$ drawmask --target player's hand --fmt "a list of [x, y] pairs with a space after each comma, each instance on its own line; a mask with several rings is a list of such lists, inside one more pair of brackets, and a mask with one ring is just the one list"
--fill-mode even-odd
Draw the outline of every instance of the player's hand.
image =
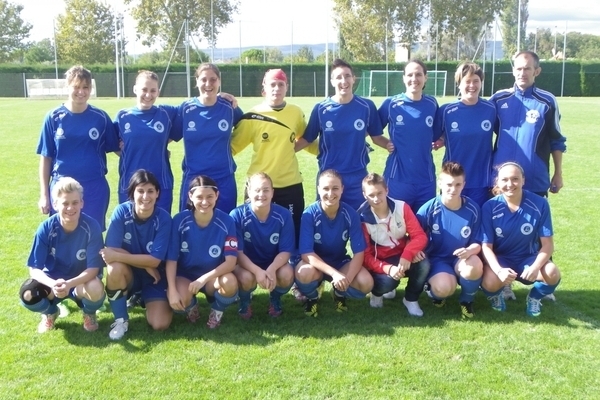
[[47, 195], [43, 195], [42, 197], [41, 195], [38, 201], [38, 207], [41, 213], [46, 215], [49, 214], [50, 210], [50, 201]]
[[559, 192], [562, 188], [563, 187], [563, 183], [562, 174], [557, 174], [555, 173], [551, 179], [550, 192], [555, 194]]
[[276, 278], [276, 271], [272, 270], [271, 268], [267, 268], [265, 272], [267, 276], [269, 285], [267, 288], [269, 291], [273, 291], [275, 289], [277, 281]]
[[193, 281], [189, 284], [189, 288], [188, 288], [190, 292], [191, 293], [195, 295], [205, 286], [206, 282], [204, 279], [204, 275], [197, 279], [198, 280]]
[[523, 279], [531, 282], [535, 282], [538, 278], [539, 274], [539, 268], [537, 268], [530, 266], [525, 266], [524, 270], [523, 271], [520, 276]]
[[415, 256], [412, 261], [412, 263], [416, 263], [421, 261], [425, 259], [426, 258], [426, 254], [422, 251], [419, 251]]
[[393, 279], [398, 281], [399, 280], [404, 276], [403, 272], [401, 271], [401, 267], [399, 266], [391, 266], [389, 270], [389, 276]]
[[236, 97], [231, 94], [225, 92], [221, 92], [220, 91], [219, 96], [223, 98], [231, 103], [233, 108], [237, 108], [238, 106], [238, 102], [236, 98]]
[[404, 277], [406, 273], [411, 267], [411, 263], [409, 260], [402, 258], [401, 257], [398, 266], [400, 268], [400, 272], [401, 272]]
[[497, 273], [497, 275], [500, 281], [505, 285], [512, 283], [517, 277], [517, 273], [513, 270], [509, 268], [501, 268]]
[[159, 271], [155, 268], [145, 268], [146, 272], [154, 279], [153, 284], [157, 284], [160, 280], [161, 279]]
[[441, 138], [434, 142], [432, 142], [432, 148], [433, 150], [437, 150], [445, 146], [445, 142], [443, 138]]
[[386, 148], [388, 150], [389, 154], [391, 154], [395, 151], [395, 147], [391, 140], [387, 143]]
[[256, 275], [256, 279], [258, 284], [261, 288], [266, 289], [268, 290], [269, 284], [269, 279], [266, 272], [265, 271], [261, 269]]
[[342, 274], [338, 272], [337, 274], [332, 275], [332, 282], [331, 282], [334, 288], [341, 292], [345, 292], [348, 288], [350, 283], [346, 277]]
[[173, 310], [184, 311], [185, 307], [182, 301], [181, 297], [175, 288], [171, 288], [169, 287], [167, 291], [167, 295], [168, 299], [170, 305]]
[[113, 249], [109, 248], [103, 248], [99, 252], [103, 259], [106, 264], [112, 264], [113, 262], [117, 262], [118, 260], [117, 258], [119, 253]]
[[469, 251], [469, 250], [463, 247], [463, 248], [456, 249], [453, 253], [453, 255], [463, 260], [468, 258], [470, 256]]
[[68, 296], [70, 288], [68, 284], [65, 280], [61, 278], [56, 280], [53, 287], [52, 286], [52, 290], [54, 294], [57, 298], [64, 298]]

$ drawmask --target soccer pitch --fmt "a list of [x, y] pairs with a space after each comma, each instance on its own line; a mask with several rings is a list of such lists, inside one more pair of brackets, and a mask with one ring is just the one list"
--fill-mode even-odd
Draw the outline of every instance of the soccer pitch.
[[[435, 308], [424, 295], [419, 299], [425, 314], [422, 318], [410, 317], [402, 304], [402, 289], [394, 300], [386, 300], [382, 309], [370, 309], [368, 300], [350, 300], [348, 313], [335, 313], [328, 291], [323, 295], [318, 318], [306, 318], [300, 305], [289, 294], [283, 297], [284, 315], [276, 320], [267, 316], [268, 294], [258, 289], [253, 300], [254, 317], [248, 322], [238, 317], [235, 304], [225, 312], [221, 326], [213, 332], [204, 325], [210, 307], [200, 298], [201, 320], [192, 326], [181, 316], [176, 315], [169, 330], [160, 334], [149, 329], [142, 309], [132, 311], [129, 330], [122, 341], [113, 342], [107, 337], [113, 314], [105, 311], [99, 315], [100, 330], [87, 334], [81, 326], [82, 315], [70, 301], [71, 315], [57, 321], [57, 329], [40, 336], [35, 330], [40, 317], [19, 305], [18, 290], [27, 275], [25, 264], [36, 227], [45, 217], [38, 212], [38, 158], [35, 151], [44, 114], [61, 102], [54, 100], [0, 99], [2, 141], [0, 145], [0, 184], [5, 188], [0, 203], [0, 218], [3, 232], [0, 247], [0, 264], [4, 270], [0, 294], [3, 306], [0, 315], [0, 398], [112, 398], [154, 399], [158, 398], [355, 399], [533, 399], [596, 399], [600, 385], [600, 280], [595, 273], [600, 265], [600, 252], [596, 247], [600, 232], [596, 201], [600, 191], [600, 132], [596, 129], [600, 98], [562, 98], [558, 99], [568, 148], [563, 164], [565, 187], [558, 195], [550, 195], [555, 234], [555, 260], [564, 277], [556, 293], [557, 302], [545, 301], [541, 317], [534, 319], [525, 314], [526, 287], [515, 285], [516, 301], [508, 301], [506, 313], [494, 312], [480, 291], [476, 296], [474, 320], [462, 320], [456, 293], [442, 309]], [[299, 159], [304, 178], [307, 204], [314, 200], [317, 165], [314, 156], [301, 151]], [[122, 99], [95, 99], [90, 102], [114, 116], [117, 110], [134, 105], [134, 98]], [[182, 142], [169, 144], [177, 198], [181, 176]], [[239, 198], [243, 193], [243, 184], [250, 157], [250, 148], [236, 156]], [[382, 173], [386, 154], [381, 148], [371, 154], [370, 171]], [[287, 98], [304, 109], [307, 119], [318, 98]], [[110, 154], [108, 181], [116, 189], [118, 158]], [[244, 111], [261, 101], [256, 98], [241, 98], [240, 105]], [[164, 103], [179, 104], [183, 99], [159, 99]], [[116, 203], [116, 193], [113, 189], [109, 216]], [[439, 168], [442, 150], [433, 154]]]

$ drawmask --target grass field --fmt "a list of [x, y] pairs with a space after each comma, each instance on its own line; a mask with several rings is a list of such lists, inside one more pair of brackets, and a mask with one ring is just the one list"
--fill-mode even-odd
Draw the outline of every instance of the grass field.
[[[59, 102], [0, 98], [1, 123], [0, 168], [2, 236], [0, 240], [0, 265], [3, 270], [0, 289], [0, 399], [24, 398], [189, 399], [218, 398], [301, 399], [597, 399], [600, 392], [600, 281], [598, 277], [600, 228], [596, 200], [600, 193], [600, 136], [597, 125], [600, 98], [559, 98], [568, 150], [564, 158], [565, 189], [550, 197], [555, 231], [555, 261], [564, 273], [555, 303], [545, 301], [542, 315], [536, 319], [525, 316], [526, 287], [516, 286], [517, 302], [509, 302], [506, 313], [493, 312], [481, 292], [476, 297], [474, 321], [461, 320], [456, 294], [443, 309], [436, 309], [422, 296], [423, 319], [409, 317], [401, 301], [402, 293], [379, 309], [371, 309], [367, 300], [349, 302], [350, 311], [342, 315], [335, 312], [327, 294], [323, 298], [318, 319], [304, 317], [301, 306], [288, 295], [284, 296], [284, 315], [276, 321], [267, 316], [268, 295], [258, 290], [254, 297], [255, 316], [249, 321], [240, 320], [234, 306], [226, 311], [220, 328], [210, 332], [202, 322], [192, 326], [177, 315], [169, 331], [160, 334], [151, 331], [140, 308], [131, 313], [130, 329], [123, 341], [111, 342], [107, 335], [113, 319], [110, 312], [100, 313], [100, 331], [90, 334], [81, 329], [81, 314], [70, 301], [71, 315], [58, 321], [56, 330], [40, 336], [36, 332], [39, 316], [18, 305], [18, 288], [27, 275], [25, 264], [35, 229], [44, 218], [37, 210], [38, 187], [36, 146], [43, 116]], [[307, 203], [314, 199], [315, 158], [304, 152], [299, 156], [304, 177]], [[113, 115], [121, 108], [131, 106], [134, 100], [97, 99], [91, 102]], [[181, 142], [170, 145], [177, 189], [180, 181]], [[237, 156], [239, 188], [243, 180], [251, 154], [247, 151]], [[109, 182], [114, 189], [117, 182], [117, 156], [109, 155]], [[385, 154], [379, 150], [372, 154], [371, 171], [382, 172]], [[309, 114], [317, 98], [289, 98]], [[240, 106], [246, 110], [260, 99], [240, 99]], [[201, 299], [202, 321], [208, 316], [208, 305]], [[178, 104], [182, 99], [162, 99], [164, 103]], [[435, 153], [438, 167], [442, 153]], [[109, 214], [117, 203], [114, 195]]]

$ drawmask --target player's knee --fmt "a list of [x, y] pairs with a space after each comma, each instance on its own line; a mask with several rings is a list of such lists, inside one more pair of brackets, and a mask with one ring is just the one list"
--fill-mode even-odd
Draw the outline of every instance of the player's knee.
[[548, 284], [553, 285], [557, 284], [560, 280], [561, 278], [561, 274], [557, 266], [552, 262], [548, 262], [542, 269], [541, 272], [544, 279]]
[[159, 316], [161, 317], [148, 318], [148, 322], [151, 327], [154, 331], [163, 331], [167, 330], [170, 326], [172, 318], [171, 316], [167, 317], [168, 316]]
[[117, 286], [121, 285], [126, 278], [127, 273], [129, 268], [126, 264], [118, 262], [107, 264], [107, 286], [111, 287], [113, 286]]
[[463, 278], [472, 280], [477, 279], [481, 277], [483, 273], [483, 265], [480, 258], [476, 256], [471, 256], [463, 263], [459, 267], [459, 273]]
[[294, 277], [294, 272], [292, 267], [288, 265], [284, 265], [284, 266], [277, 270], [276, 277], [277, 277], [277, 281], [280, 286], [285, 286], [290, 285], [293, 283]]
[[19, 295], [24, 304], [29, 305], [33, 305], [38, 303], [42, 300], [50, 295], [51, 289], [47, 286], [42, 284], [34, 279], [27, 279], [22, 285], [19, 291]]
[[234, 294], [238, 289], [238, 282], [235, 276], [231, 273], [227, 273], [219, 277], [219, 285], [224, 293], [221, 293], [225, 295]]
[[442, 298], [446, 298], [451, 296], [455, 292], [456, 288], [456, 282], [452, 282], [449, 280], [439, 280], [432, 284], [430, 289], [436, 297]]
[[84, 284], [83, 285], [84, 292], [87, 298], [92, 301], [97, 301], [103, 298], [104, 294], [104, 286], [101, 280], [96, 277], [89, 281]]
[[312, 265], [301, 262], [296, 269], [295, 276], [297, 280], [303, 283], [309, 283], [317, 279], [315, 275], [316, 269]]
[[367, 271], [363, 269], [357, 275], [353, 283], [355, 283], [355, 287], [360, 290], [364, 293], [368, 293], [372, 290], [374, 283], [372, 276]]

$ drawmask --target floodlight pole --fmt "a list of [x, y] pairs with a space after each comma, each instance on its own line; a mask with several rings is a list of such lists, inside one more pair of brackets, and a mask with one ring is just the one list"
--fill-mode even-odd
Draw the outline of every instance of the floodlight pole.
[[185, 24], [185, 51], [186, 65], [187, 97], [191, 97], [190, 71], [190, 67], [189, 46], [189, 30], [188, 21], [189, 21], [186, 17]]
[[563, 46], [563, 60], [562, 71], [561, 92], [561, 97], [563, 97], [564, 93], [564, 88], [565, 70], [566, 54], [567, 26], [567, 21], [565, 21], [565, 28]]
[[518, 23], [517, 32], [517, 44], [516, 48], [517, 50], [517, 54], [520, 50], [521, 36], [521, 0], [519, 0], [518, 3], [518, 18], [517, 25]]
[[120, 74], [119, 65], [119, 58], [118, 35], [118, 21], [117, 23], [118, 18], [115, 11], [114, 18], [114, 31], [115, 53], [115, 64], [116, 80], [117, 96], [118, 100], [121, 96]]
[[210, 6], [211, 18], [211, 62], [213, 63], [215, 62], [214, 57], [214, 48], [215, 44], [214, 29], [214, 17], [213, 4], [213, 0], [211, 0]]
[[54, 53], [55, 73], [55, 79], [58, 80], [58, 73], [57, 54], [57, 46], [56, 35], [55, 20], [53, 17], [53, 28], [54, 48]]

